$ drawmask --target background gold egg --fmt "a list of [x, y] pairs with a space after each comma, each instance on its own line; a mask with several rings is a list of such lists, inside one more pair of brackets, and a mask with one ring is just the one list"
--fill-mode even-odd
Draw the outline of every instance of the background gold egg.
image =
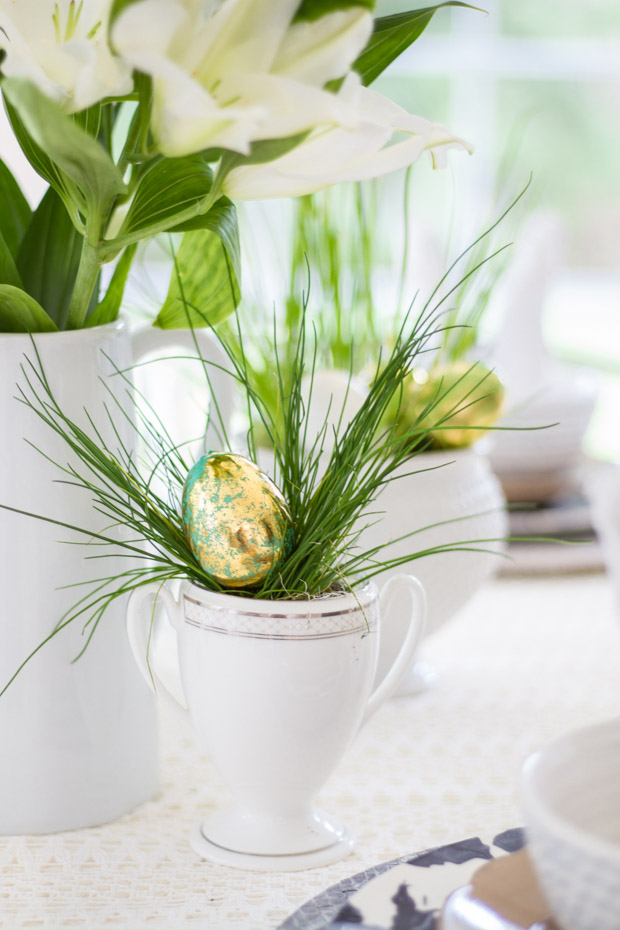
[[292, 548], [293, 532], [291, 517], [285, 499], [272, 480], [247, 458], [237, 454], [212, 452], [200, 459], [189, 472], [183, 489], [183, 520], [187, 539], [196, 558], [203, 569], [221, 585], [227, 587], [241, 587], [255, 585], [264, 580], [272, 569], [279, 564]]
[[[473, 364], [460, 359], [447, 365], [434, 368], [425, 382], [418, 383], [412, 375], [405, 382], [398, 427], [402, 433], [413, 427], [428, 428], [440, 423], [439, 428], [430, 430], [431, 448], [459, 448], [471, 446], [497, 421], [501, 414], [505, 390], [497, 375], [480, 363]], [[428, 414], [423, 412], [430, 407]]]

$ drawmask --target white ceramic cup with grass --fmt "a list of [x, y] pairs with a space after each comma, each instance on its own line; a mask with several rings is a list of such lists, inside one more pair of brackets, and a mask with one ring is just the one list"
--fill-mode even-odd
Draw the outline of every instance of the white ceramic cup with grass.
[[[353, 837], [342, 823], [315, 808], [312, 803], [362, 725], [392, 693], [409, 666], [424, 627], [426, 606], [422, 586], [413, 576], [403, 575], [392, 578], [379, 594], [372, 582], [354, 592], [307, 600], [269, 601], [215, 593], [184, 581], [177, 600], [167, 586], [148, 585], [133, 594], [128, 607], [128, 634], [135, 658], [148, 684], [156, 686], [158, 696], [191, 724], [199, 746], [211, 758], [232, 791], [236, 802], [230, 809], [217, 811], [197, 827], [190, 842], [201, 856], [227, 865], [260, 870], [293, 870], [325, 865], [345, 856], [353, 846]], [[158, 595], [178, 636], [180, 672], [187, 708], [178, 703], [149, 664], [147, 654], [152, 611], [144, 609], [146, 599]], [[403, 587], [410, 594], [410, 625], [398, 654], [382, 682], [372, 691], [379, 649], [380, 612], [385, 614], [394, 593]]]

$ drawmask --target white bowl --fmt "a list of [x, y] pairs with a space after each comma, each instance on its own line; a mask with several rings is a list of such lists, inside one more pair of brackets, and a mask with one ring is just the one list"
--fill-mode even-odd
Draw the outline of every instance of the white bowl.
[[506, 415], [499, 425], [507, 428], [492, 433], [492, 444], [490, 452], [491, 464], [500, 478], [520, 472], [539, 471], [544, 464], [545, 470], [562, 470], [571, 466], [580, 458], [583, 439], [591, 418], [597, 395], [597, 384], [591, 379], [580, 374], [576, 377], [554, 380], [541, 395], [534, 397], [520, 408]]
[[571, 733], [545, 747], [526, 761], [521, 774], [521, 799], [530, 854], [541, 886], [554, 916], [564, 930], [620, 930], [620, 718]]

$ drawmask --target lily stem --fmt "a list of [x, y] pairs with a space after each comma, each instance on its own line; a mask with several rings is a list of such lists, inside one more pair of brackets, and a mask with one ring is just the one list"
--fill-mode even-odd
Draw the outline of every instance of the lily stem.
[[98, 251], [94, 248], [84, 238], [81, 256], [75, 283], [69, 307], [67, 321], [67, 329], [79, 329], [83, 327], [88, 309], [100, 270], [100, 263]]

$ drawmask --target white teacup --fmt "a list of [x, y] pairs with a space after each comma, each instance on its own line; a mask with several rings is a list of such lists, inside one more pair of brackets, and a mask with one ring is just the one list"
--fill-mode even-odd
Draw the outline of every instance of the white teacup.
[[[192, 847], [204, 857], [229, 865], [266, 870], [299, 869], [328, 864], [348, 854], [354, 843], [349, 831], [338, 821], [312, 807], [312, 803], [361, 726], [392, 693], [409, 666], [424, 628], [425, 598], [421, 584], [409, 574], [393, 577], [379, 595], [372, 582], [354, 593], [297, 601], [268, 601], [215, 593], [188, 582], [182, 584], [178, 601], [166, 586], [148, 585], [134, 593], [128, 606], [128, 633], [134, 655], [146, 681], [166, 703], [191, 722], [199, 747], [210, 756], [234, 794], [234, 807], [214, 813], [192, 835]], [[178, 635], [180, 668], [187, 709], [178, 703], [150, 667], [147, 656], [152, 612], [141, 609], [147, 596], [159, 596]], [[397, 657], [378, 687], [371, 693], [379, 650], [379, 616], [397, 588], [408, 590], [412, 606], [407, 634]]]
[[529, 852], [543, 891], [554, 917], [563, 930], [620, 930], [620, 718], [611, 720], [568, 733], [541, 749], [525, 762], [521, 776], [521, 802], [525, 818]]

